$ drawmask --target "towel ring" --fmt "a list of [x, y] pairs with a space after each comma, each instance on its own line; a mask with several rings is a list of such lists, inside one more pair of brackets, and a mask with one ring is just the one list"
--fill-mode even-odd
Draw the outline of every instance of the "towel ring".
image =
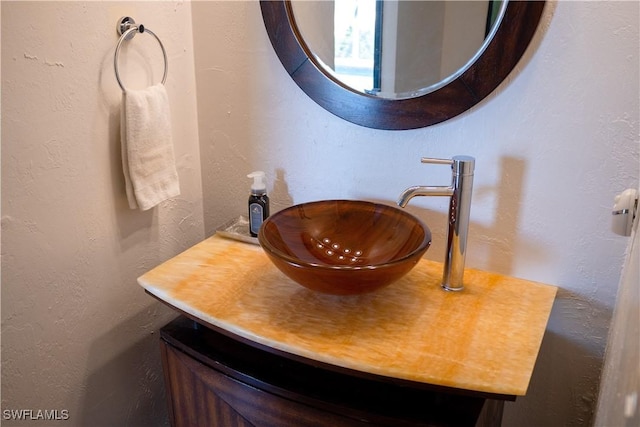
[[123, 17], [118, 21], [117, 30], [121, 35], [116, 46], [114, 57], [114, 68], [116, 79], [123, 92], [127, 91], [121, 80], [118, 68], [118, 62], [119, 54], [122, 44], [125, 40], [129, 40], [134, 37], [136, 32], [143, 33], [147, 33], [153, 36], [159, 44], [163, 54], [164, 62], [164, 71], [161, 83], [165, 84], [168, 72], [168, 63], [166, 51], [163, 44], [156, 34], [142, 25], [135, 25], [133, 18], [127, 17]]

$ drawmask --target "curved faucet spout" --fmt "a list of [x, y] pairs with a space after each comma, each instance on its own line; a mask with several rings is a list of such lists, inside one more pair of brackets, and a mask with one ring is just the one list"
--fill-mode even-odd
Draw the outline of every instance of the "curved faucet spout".
[[408, 188], [402, 192], [397, 202], [398, 206], [402, 207], [404, 208], [413, 197], [420, 196], [452, 196], [454, 192], [453, 187], [441, 186], [414, 186]]

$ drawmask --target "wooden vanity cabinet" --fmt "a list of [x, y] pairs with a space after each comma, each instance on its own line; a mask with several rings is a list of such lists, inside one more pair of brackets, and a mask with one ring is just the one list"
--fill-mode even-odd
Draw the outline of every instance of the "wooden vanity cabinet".
[[161, 350], [170, 420], [173, 427], [192, 426], [220, 427], [263, 426], [283, 427], [330, 426], [500, 426], [504, 401], [490, 396], [376, 376], [286, 356], [208, 328], [185, 317], [180, 317], [161, 329]]

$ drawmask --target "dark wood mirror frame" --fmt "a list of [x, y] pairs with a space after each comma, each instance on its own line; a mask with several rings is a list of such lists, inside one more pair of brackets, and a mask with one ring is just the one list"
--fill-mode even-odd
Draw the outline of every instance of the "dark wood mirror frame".
[[439, 123], [465, 112], [489, 95], [510, 73], [522, 56], [534, 35], [542, 14], [545, 2], [517, 0], [509, 2], [503, 19], [494, 37], [478, 60], [456, 79], [436, 91], [411, 99], [384, 99], [353, 91], [325, 73], [311, 60], [312, 56], [298, 40], [298, 29], [289, 21], [290, 0], [261, 0], [260, 4], [266, 29], [277, 55], [288, 73], [303, 91], [317, 103], [330, 112], [350, 122], [370, 128], [390, 130], [403, 130], [421, 128]]

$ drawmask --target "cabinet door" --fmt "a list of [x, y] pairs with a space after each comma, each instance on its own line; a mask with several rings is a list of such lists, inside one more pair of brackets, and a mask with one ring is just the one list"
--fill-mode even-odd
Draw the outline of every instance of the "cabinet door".
[[316, 409], [260, 390], [229, 377], [203, 364], [167, 343], [161, 339], [162, 357], [171, 422], [174, 427], [190, 426], [219, 427], [237, 427], [254, 426], [258, 427], [313, 426], [355, 426], [370, 425], [348, 418]]

